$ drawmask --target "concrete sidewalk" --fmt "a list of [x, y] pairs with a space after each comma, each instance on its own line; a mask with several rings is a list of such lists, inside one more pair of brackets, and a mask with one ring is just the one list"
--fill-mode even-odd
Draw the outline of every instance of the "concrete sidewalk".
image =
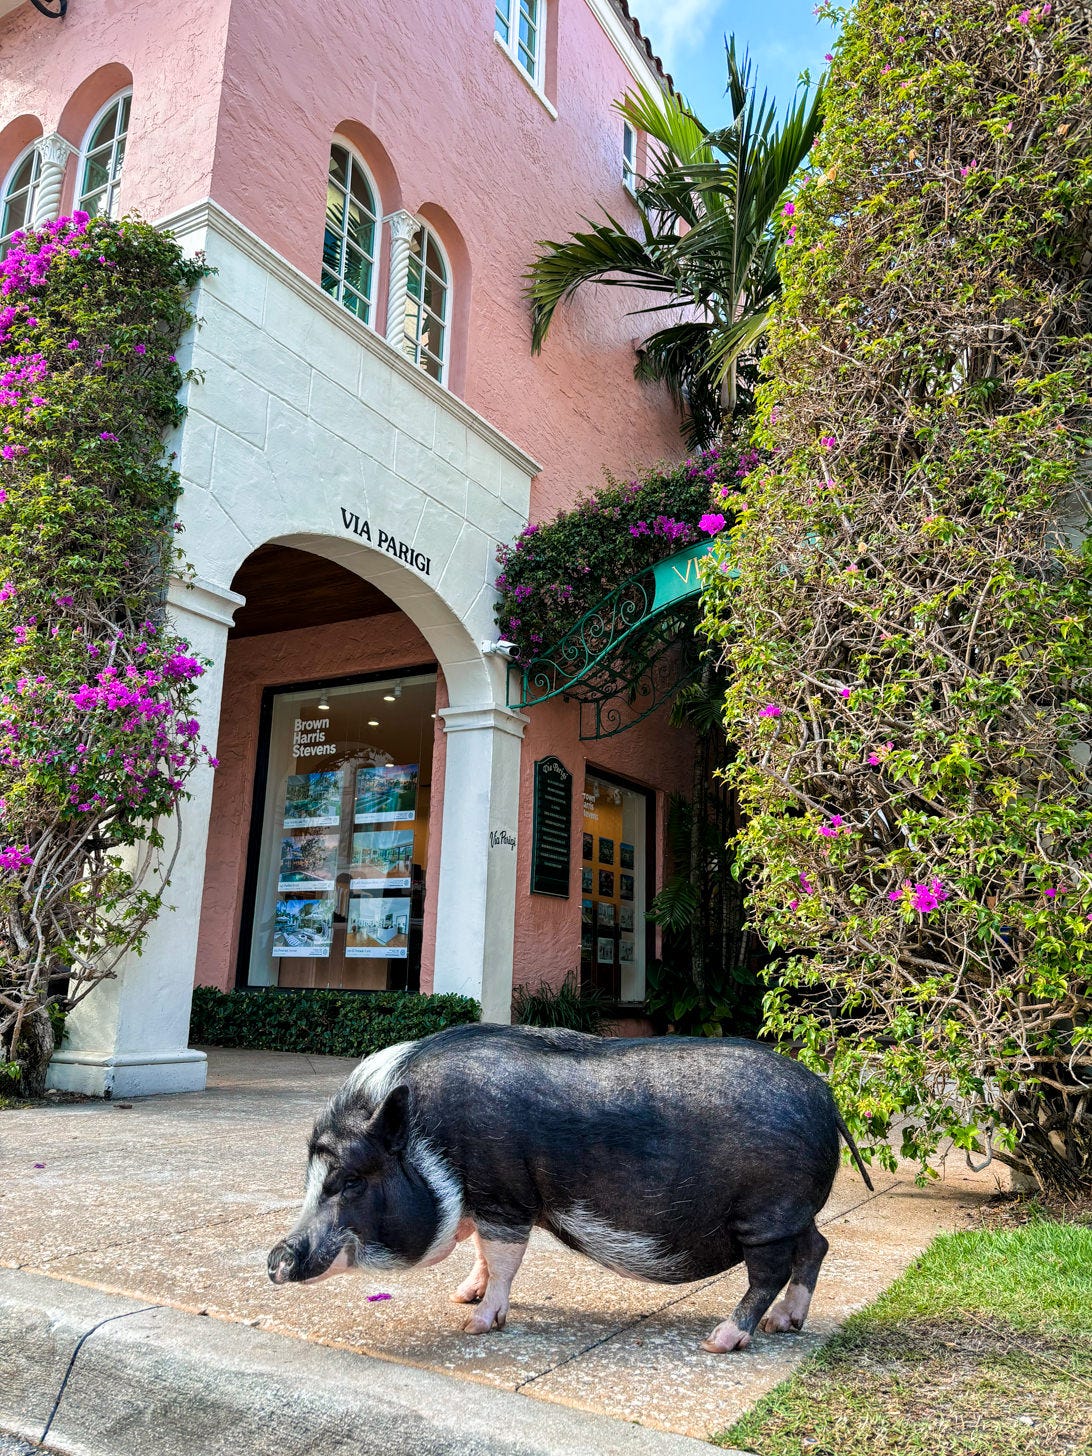
[[790, 1336], [758, 1336], [749, 1352], [716, 1358], [699, 1351], [700, 1341], [733, 1307], [745, 1284], [741, 1270], [686, 1287], [653, 1286], [620, 1279], [537, 1234], [513, 1290], [512, 1308], [505, 1333], [473, 1338], [459, 1331], [464, 1310], [449, 1303], [450, 1291], [469, 1269], [469, 1252], [462, 1247], [443, 1265], [411, 1274], [346, 1277], [309, 1288], [272, 1286], [264, 1273], [266, 1252], [290, 1226], [299, 1203], [306, 1139], [314, 1113], [353, 1065], [340, 1059], [212, 1050], [207, 1093], [121, 1103], [62, 1105], [0, 1114], [0, 1264], [128, 1298], [127, 1308], [151, 1304], [250, 1327], [232, 1335], [245, 1341], [257, 1329], [433, 1373], [466, 1404], [480, 1386], [700, 1439], [721, 1430], [788, 1373], [853, 1311], [876, 1297], [940, 1231], [961, 1227], [998, 1184], [993, 1172], [975, 1177], [954, 1159], [940, 1184], [916, 1190], [911, 1175], [874, 1174], [877, 1192], [869, 1195], [855, 1171], [843, 1168], [820, 1222], [831, 1244], [806, 1332]]

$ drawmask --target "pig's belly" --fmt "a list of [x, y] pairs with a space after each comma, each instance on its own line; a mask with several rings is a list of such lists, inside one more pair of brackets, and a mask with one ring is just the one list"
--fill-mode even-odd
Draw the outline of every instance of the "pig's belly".
[[653, 1283], [685, 1283], [719, 1274], [739, 1263], [743, 1252], [737, 1242], [727, 1231], [714, 1238], [707, 1238], [693, 1246], [679, 1241], [678, 1237], [663, 1237], [627, 1230], [595, 1213], [585, 1206], [576, 1205], [568, 1210], [551, 1212], [541, 1219], [541, 1224], [564, 1244], [623, 1277]]

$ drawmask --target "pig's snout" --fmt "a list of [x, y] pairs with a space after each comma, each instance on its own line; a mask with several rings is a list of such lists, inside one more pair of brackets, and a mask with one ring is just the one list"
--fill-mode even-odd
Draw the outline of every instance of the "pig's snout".
[[283, 1240], [270, 1251], [267, 1261], [269, 1277], [276, 1284], [281, 1284], [299, 1279], [301, 1262], [299, 1250], [287, 1240]]

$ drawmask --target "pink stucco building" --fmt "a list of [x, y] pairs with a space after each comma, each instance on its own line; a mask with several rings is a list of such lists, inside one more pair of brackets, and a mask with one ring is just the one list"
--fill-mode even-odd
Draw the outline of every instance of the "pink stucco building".
[[[556, 700], [527, 714], [511, 709], [492, 614], [495, 546], [598, 484], [604, 468], [620, 474], [682, 451], [667, 395], [633, 381], [635, 324], [618, 290], [580, 299], [560, 316], [543, 355], [532, 358], [522, 277], [539, 238], [562, 236], [600, 206], [633, 217], [625, 175], [642, 150], [611, 106], [627, 89], [670, 85], [624, 0], [379, 0], [319, 6], [287, 0], [147, 0], [137, 7], [71, 0], [61, 21], [27, 0], [0, 0], [0, 235], [76, 207], [143, 214], [215, 266], [193, 301], [199, 320], [183, 361], [200, 371], [175, 448], [185, 489], [180, 510], [196, 584], [171, 589], [177, 625], [215, 665], [205, 680], [202, 723], [221, 760], [186, 807], [182, 848], [163, 915], [142, 956], [80, 1007], [52, 1071], [55, 1085], [124, 1094], [202, 1086], [204, 1059], [185, 1045], [191, 984], [431, 988], [476, 995], [487, 1018], [508, 1019], [513, 981], [558, 980], [579, 966], [639, 1008], [653, 943], [642, 914], [663, 875], [664, 797], [688, 781], [685, 742], [658, 718], [607, 742], [581, 741], [576, 705]], [[568, 886], [530, 892], [535, 765], [552, 757], [572, 776]]]

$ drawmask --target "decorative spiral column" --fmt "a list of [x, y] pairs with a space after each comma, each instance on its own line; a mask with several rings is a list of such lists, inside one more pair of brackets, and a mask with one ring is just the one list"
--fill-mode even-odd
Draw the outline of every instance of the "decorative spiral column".
[[68, 157], [78, 150], [58, 133], [55, 132], [38, 140], [35, 144], [40, 170], [31, 224], [35, 229], [54, 219], [60, 214], [61, 196]]
[[402, 352], [407, 352], [405, 333], [405, 317], [409, 267], [413, 240], [421, 226], [420, 220], [405, 210], [389, 215], [387, 220], [391, 230], [391, 250], [386, 335], [387, 342]]

